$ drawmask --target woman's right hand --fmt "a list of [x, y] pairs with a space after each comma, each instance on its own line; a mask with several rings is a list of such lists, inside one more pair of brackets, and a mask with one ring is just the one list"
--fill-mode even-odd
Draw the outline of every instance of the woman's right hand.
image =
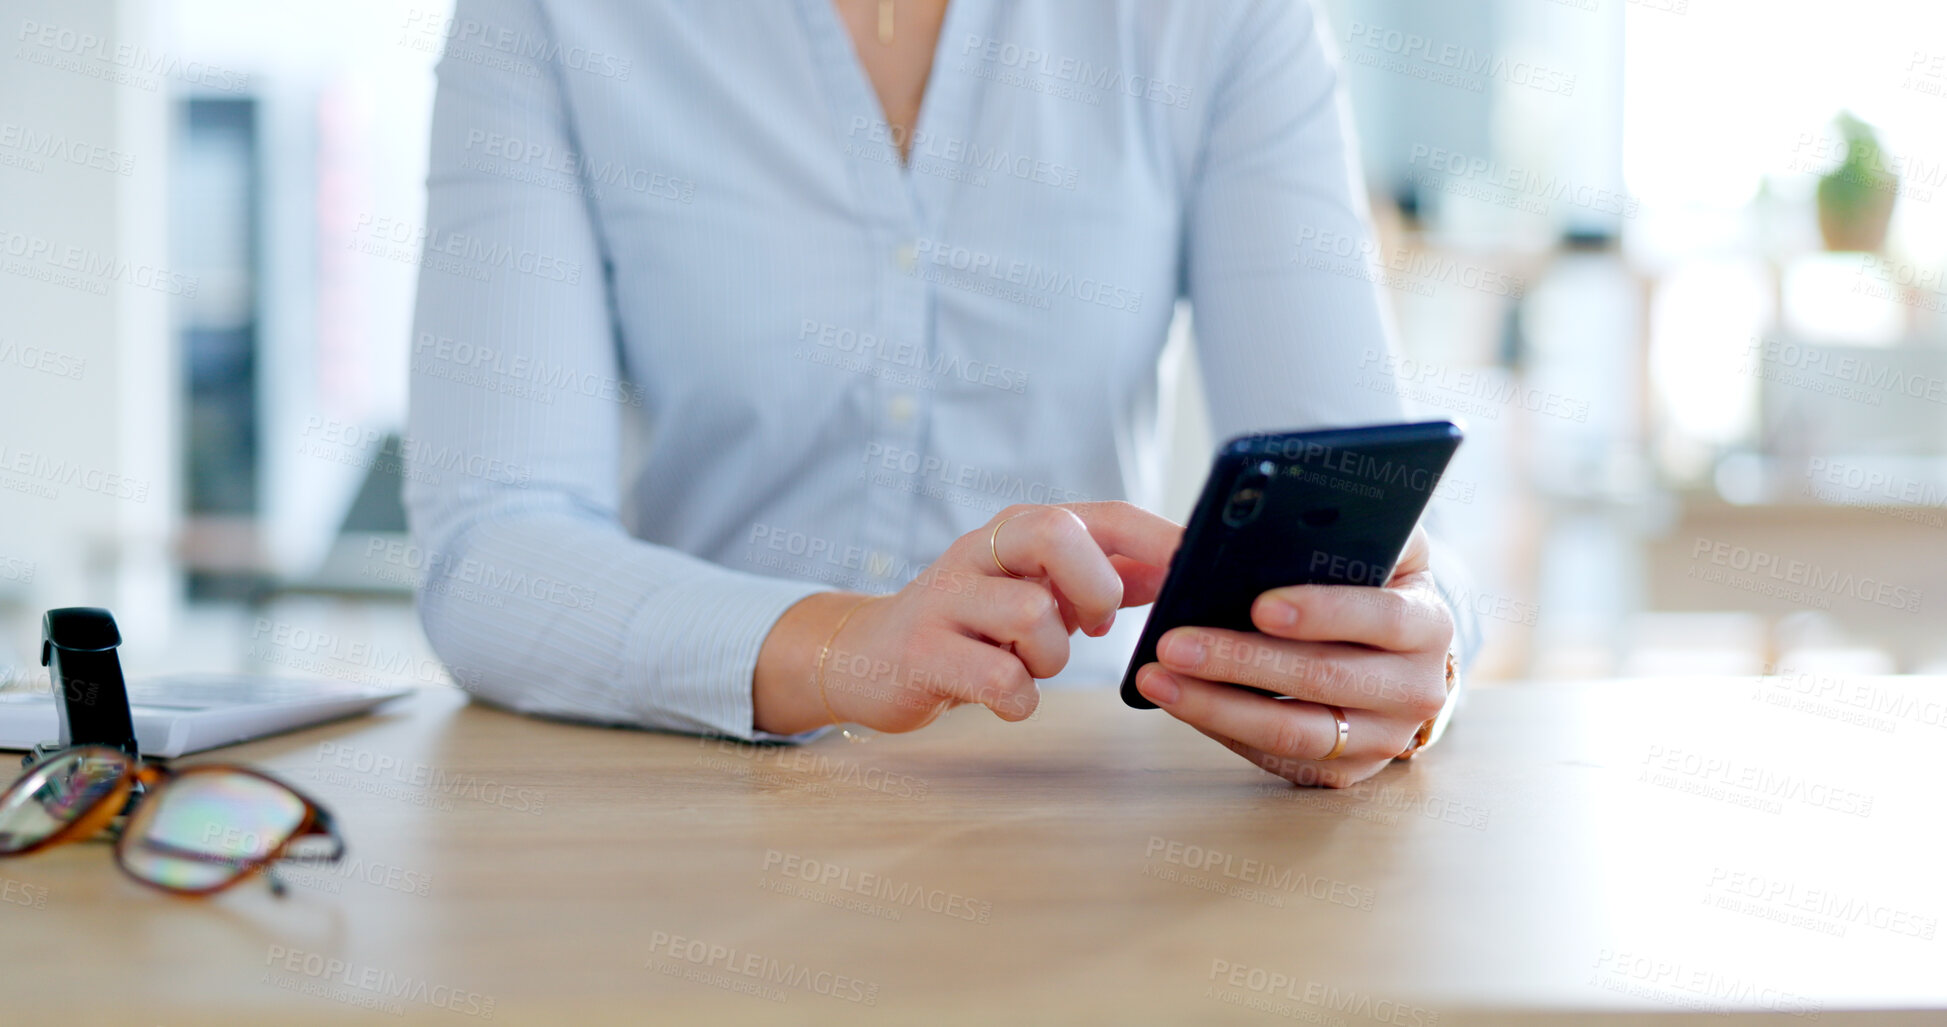
[[[1125, 502], [1011, 506], [952, 544], [940, 558], [897, 593], [870, 599], [851, 593], [820, 593], [793, 605], [772, 629], [760, 652], [753, 688], [755, 728], [776, 734], [792, 734], [840, 721], [887, 732], [915, 731], [955, 705], [978, 702], [1009, 722], [1027, 719], [1039, 703], [1037, 679], [1055, 676], [1069, 661], [1069, 634], [1078, 629], [1095, 637], [1107, 633], [1119, 608], [1153, 602], [1181, 536], [1181, 526]], [[832, 638], [823, 673], [822, 693], [815, 675], [819, 651]]]

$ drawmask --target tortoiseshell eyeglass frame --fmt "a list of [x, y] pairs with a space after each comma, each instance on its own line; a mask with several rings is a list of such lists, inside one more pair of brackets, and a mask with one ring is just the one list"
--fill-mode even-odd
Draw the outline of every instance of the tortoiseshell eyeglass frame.
[[[66, 843], [85, 840], [109, 828], [120, 817], [132, 814], [142, 801], [153, 801], [174, 782], [193, 776], [211, 774], [240, 775], [258, 779], [292, 795], [302, 803], [305, 812], [296, 825], [261, 855], [242, 857], [180, 849], [152, 839], [133, 841], [130, 832], [121, 831], [115, 842], [116, 863], [127, 876], [145, 885], [175, 895], [198, 897], [217, 894], [262, 871], [275, 894], [282, 896], [287, 889], [271, 870], [275, 863], [336, 863], [347, 849], [328, 810], [311, 797], [272, 776], [240, 765], [215, 763], [176, 768], [134, 757], [107, 746], [84, 746], [57, 751], [31, 764], [24, 775], [0, 794], [0, 808], [5, 808], [16, 791], [35, 779], [50, 763], [64, 759], [94, 758], [118, 767], [119, 773], [113, 785], [93, 798], [86, 808], [72, 812], [70, 820], [44, 838], [0, 854], [4, 858], [26, 855]], [[200, 888], [177, 887], [149, 879], [131, 869], [128, 859], [131, 846], [173, 858], [217, 863], [228, 866], [233, 873], [216, 883]], [[323, 837], [332, 843], [331, 851], [313, 854], [293, 854], [288, 851], [294, 842], [307, 837]]]

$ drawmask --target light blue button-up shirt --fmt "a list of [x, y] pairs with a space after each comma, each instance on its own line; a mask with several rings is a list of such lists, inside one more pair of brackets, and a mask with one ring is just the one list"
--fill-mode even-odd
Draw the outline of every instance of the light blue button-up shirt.
[[[429, 557], [419, 605], [430, 641], [465, 688], [518, 710], [589, 720], [752, 737], [751, 677], [762, 640], [786, 608], [817, 589], [891, 591], [1006, 504], [1112, 498], [1156, 502], [1158, 357], [1179, 296], [1192, 303], [1210, 410], [1218, 433], [1401, 419], [1395, 395], [1355, 386], [1360, 361], [1388, 344], [1375, 288], [1357, 263], [1305, 257], [1362, 251], [1369, 236], [1322, 26], [1302, 0], [951, 0], [906, 166], [831, 0], [461, 0], [445, 35], [432, 137], [427, 246], [415, 326], [406, 497], [415, 539]], [[1113, 684], [1142, 618], [1134, 615], [1106, 640], [1077, 639], [1068, 677]]]

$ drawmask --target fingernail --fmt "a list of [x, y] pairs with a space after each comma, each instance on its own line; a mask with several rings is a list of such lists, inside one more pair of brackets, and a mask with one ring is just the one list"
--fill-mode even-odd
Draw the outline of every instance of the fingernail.
[[1195, 668], [1201, 665], [1206, 654], [1204, 645], [1192, 634], [1180, 634], [1171, 637], [1164, 646], [1164, 656], [1169, 663], [1186, 668]]
[[1264, 601], [1260, 617], [1266, 627], [1291, 628], [1297, 623], [1299, 615], [1297, 607], [1290, 603], [1276, 599]]
[[1180, 687], [1170, 675], [1157, 669], [1145, 677], [1139, 690], [1153, 702], [1160, 706], [1167, 706], [1176, 702], [1180, 696]]

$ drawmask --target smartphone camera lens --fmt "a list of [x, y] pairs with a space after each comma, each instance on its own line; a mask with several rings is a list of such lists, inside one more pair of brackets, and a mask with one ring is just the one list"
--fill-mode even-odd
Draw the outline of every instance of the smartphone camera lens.
[[1223, 512], [1223, 520], [1228, 526], [1236, 527], [1248, 523], [1257, 517], [1261, 510], [1270, 480], [1276, 469], [1276, 465], [1268, 459], [1246, 469], [1237, 478]]

